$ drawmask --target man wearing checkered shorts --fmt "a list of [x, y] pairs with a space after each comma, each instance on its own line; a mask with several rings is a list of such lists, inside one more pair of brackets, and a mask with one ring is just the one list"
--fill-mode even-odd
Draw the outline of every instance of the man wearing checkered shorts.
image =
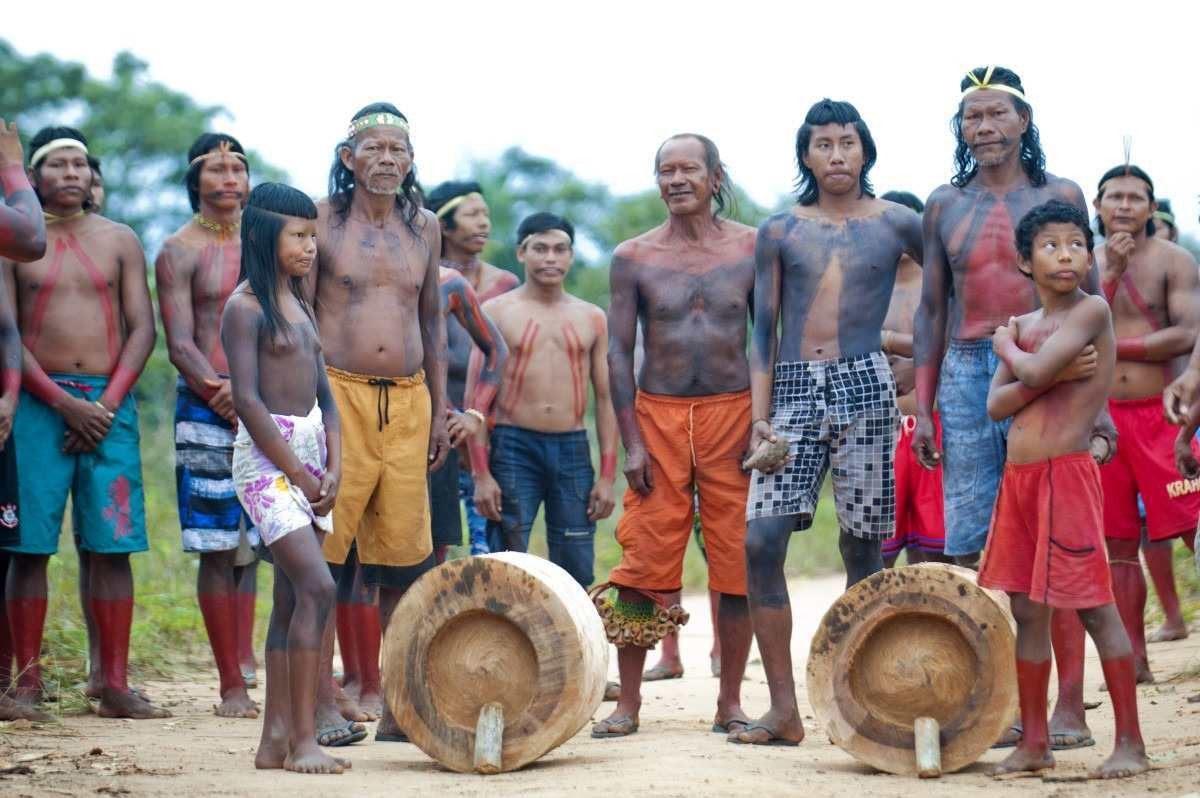
[[868, 128], [852, 104], [825, 99], [811, 107], [795, 141], [800, 170], [799, 204], [761, 225], [756, 246], [755, 313], [751, 368], [752, 422], [750, 449], [782, 437], [789, 441], [789, 460], [766, 473], [754, 471], [747, 506], [746, 557], [751, 618], [768, 679], [772, 706], [764, 716], [730, 738], [732, 742], [765, 745], [796, 744], [805, 735], [796, 703], [790, 651], [791, 612], [783, 567], [791, 532], [811, 526], [822, 482], [830, 468], [839, 527], [839, 546], [849, 586], [882, 569], [881, 543], [893, 531], [895, 507], [893, 458], [898, 417], [894, 380], [881, 347], [881, 334], [899, 262], [905, 254], [919, 263], [922, 255], [920, 218], [909, 208], [874, 198], [868, 176], [877, 154]]

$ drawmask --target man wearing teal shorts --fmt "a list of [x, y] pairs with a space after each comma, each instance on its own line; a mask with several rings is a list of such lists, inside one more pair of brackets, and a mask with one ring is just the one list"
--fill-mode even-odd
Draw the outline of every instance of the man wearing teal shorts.
[[21, 394], [14, 425], [20, 483], [21, 540], [9, 549], [11, 562], [7, 582], [7, 608], [19, 676], [11, 698], [31, 706], [43, 697], [39, 660], [47, 601], [46, 569], [49, 556], [57, 551], [67, 499], [72, 498], [74, 531], [90, 570], [89, 605], [98, 630], [102, 687], [96, 712], [103, 717], [153, 718], [169, 715], [128, 688], [127, 665], [133, 606], [133, 583], [128, 554], [147, 549], [136, 407], [129, 392], [144, 367], [155, 338], [144, 256], [136, 236], [125, 226], [88, 212], [92, 176], [84, 135], [71, 128], [57, 127], [40, 130], [30, 142], [29, 178], [46, 214], [47, 244], [45, 257], [29, 263], [1, 262], [15, 303], [24, 351]]

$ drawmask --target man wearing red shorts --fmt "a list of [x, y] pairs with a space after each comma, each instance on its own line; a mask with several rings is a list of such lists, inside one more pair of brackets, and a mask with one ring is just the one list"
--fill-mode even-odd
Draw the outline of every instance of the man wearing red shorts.
[[[895, 284], [881, 334], [881, 343], [897, 385], [897, 407], [901, 414], [894, 458], [895, 488], [895, 529], [891, 537], [883, 542], [881, 552], [885, 567], [893, 567], [902, 551], [907, 551], [907, 564], [931, 561], [953, 561], [944, 555], [945, 524], [941, 470], [922, 468], [912, 447], [917, 408], [913, 374], [913, 320], [921, 297], [922, 281], [921, 264], [905, 253], [898, 264]], [[903, 205], [923, 214], [924, 204], [910, 192], [890, 191], [880, 198]], [[935, 408], [933, 415], [936, 445], [941, 446], [941, 421]]]
[[[1097, 254], [1104, 292], [1110, 303], [1117, 337], [1117, 366], [1108, 405], [1120, 437], [1116, 456], [1102, 468], [1105, 529], [1116, 601], [1136, 655], [1139, 682], [1154, 681], [1148, 663], [1143, 615], [1148, 589], [1138, 556], [1141, 531], [1137, 502], [1139, 493], [1144, 503], [1147, 538], [1154, 543], [1182, 536], [1189, 544], [1200, 512], [1200, 495], [1194, 482], [1182, 480], [1174, 465], [1174, 443], [1178, 430], [1163, 417], [1160, 397], [1170, 377], [1171, 360], [1192, 350], [1200, 317], [1196, 260], [1183, 248], [1154, 236], [1154, 186], [1149, 176], [1136, 166], [1124, 165], [1108, 170], [1101, 179], [1094, 204], [1100, 216], [1100, 232], [1108, 236], [1104, 249]], [[1172, 589], [1158, 589], [1165, 608], [1178, 616], [1178, 601]]]
[[[998, 326], [991, 341], [999, 362], [987, 396], [987, 414], [996, 422], [1012, 416], [1004, 469], [978, 577], [979, 585], [1008, 592], [1017, 626], [1016, 663], [1023, 735], [1014, 751], [993, 770], [993, 775], [1053, 768], [1047, 713], [1052, 610], [1075, 610], [1095, 642], [1109, 687], [1116, 723], [1115, 747], [1109, 758], [1090, 774], [1096, 778], [1118, 778], [1146, 771], [1149, 767], [1138, 723], [1134, 654], [1113, 599], [1109, 568], [1102, 543], [1101, 478], [1088, 447], [1093, 423], [1113, 382], [1116, 342], [1107, 303], [1081, 290], [1092, 264], [1092, 235], [1086, 215], [1072, 204], [1054, 199], [1029, 211], [1016, 228], [1016, 242], [1021, 272], [1032, 278], [1042, 307]], [[1095, 367], [1087, 378], [1062, 381], [1062, 375], [1089, 347], [1097, 354]]]

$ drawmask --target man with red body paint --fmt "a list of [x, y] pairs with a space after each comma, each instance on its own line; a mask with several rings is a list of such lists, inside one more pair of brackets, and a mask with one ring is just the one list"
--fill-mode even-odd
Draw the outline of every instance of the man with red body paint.
[[[993, 776], [1055, 767], [1046, 714], [1052, 613], [1081, 618], [1096, 646], [1110, 691], [1116, 726], [1114, 752], [1089, 775], [1094, 778], [1122, 778], [1144, 772], [1149, 768], [1138, 720], [1134, 656], [1115, 604], [1102, 538], [1101, 479], [1089, 448], [1096, 415], [1113, 383], [1116, 343], [1109, 307], [1101, 297], [1087, 295], [1080, 287], [1092, 271], [1093, 239], [1086, 214], [1073, 203], [1052, 200], [1032, 209], [1019, 222], [1015, 236], [1020, 272], [1034, 282], [1042, 307], [998, 325], [990, 342], [1000, 363], [990, 385], [986, 408], [992, 420], [1011, 418], [1004, 471], [978, 576], [979, 585], [1008, 592], [1017, 624], [1016, 667], [1023, 735], [1014, 752], [992, 770]], [[1058, 376], [1089, 349], [1096, 355], [1095, 367], [1087, 378], [1062, 382]]]
[[[482, 514], [500, 527], [490, 536], [506, 550], [526, 551], [533, 523], [544, 501], [548, 556], [586, 589], [593, 581], [595, 521], [608, 517], [613, 509], [612, 487], [615, 476], [617, 428], [609, 391], [606, 320], [602, 309], [568, 294], [562, 286], [573, 261], [574, 229], [569, 221], [545, 211], [528, 216], [518, 228], [517, 258], [525, 268], [525, 284], [485, 303], [484, 308], [512, 353], [501, 384], [489, 460], [486, 447], [486, 428], [481, 424], [471, 445], [476, 501]], [[600, 450], [600, 476], [595, 479], [584, 425], [590, 382], [595, 394], [596, 431]]]
[[[10, 555], [2, 548], [20, 542], [18, 478], [15, 445], [11, 438], [12, 425], [17, 406], [21, 380], [21, 342], [3, 276], [0, 271], [0, 410], [0, 720], [28, 719], [32, 720], [45, 719], [45, 714], [9, 699], [7, 695], [13, 675], [14, 650], [5, 608], [4, 597]], [[0, 258], [23, 262], [40, 259], [45, 253], [45, 227], [41, 206], [25, 172], [23, 152], [15, 123], [8, 124], [0, 117], [0, 235]]]
[[[962, 565], [974, 567], [985, 543], [1003, 466], [1009, 421], [993, 422], [987, 417], [987, 389], [998, 362], [989, 342], [994, 329], [1012, 316], [1031, 312], [1039, 303], [1033, 287], [1018, 271], [1013, 232], [1017, 221], [1031, 208], [1052, 199], [1062, 199], [1087, 212], [1083, 193], [1076, 183], [1046, 173], [1038, 133], [1018, 75], [999, 66], [974, 68], [960, 81], [961, 97], [955, 119], [957, 175], [930, 195], [924, 214], [923, 294], [915, 319], [915, 383], [917, 395], [917, 423], [912, 446], [924, 468], [943, 466], [945, 553]], [[1059, 696], [1050, 725], [1055, 748], [1093, 744], [1083, 711], [1083, 628], [1072, 613], [1055, 613], [1054, 646], [1059, 674]], [[1089, 361], [1094, 368], [1094, 353], [1083, 353], [1072, 369], [1058, 376], [1063, 380], [1088, 376]], [[941, 418], [942, 445], [937, 445], [933, 418], [935, 397]], [[1084, 284], [1085, 291], [1099, 292], [1094, 269]], [[1001, 743], [1014, 744], [1019, 737], [1018, 726]], [[1115, 433], [1108, 433], [1110, 452], [1115, 451]]]
[[7, 587], [8, 610], [21, 672], [14, 698], [24, 703], [36, 702], [43, 691], [38, 663], [46, 608], [48, 557], [56, 551], [67, 499], [72, 498], [75, 530], [91, 568], [90, 603], [99, 634], [102, 687], [97, 713], [106, 717], [152, 718], [170, 715], [129, 690], [126, 673], [133, 608], [133, 583], [128, 554], [147, 549], [136, 409], [131, 391], [152, 348], [155, 334], [143, 252], [136, 237], [127, 227], [87, 212], [91, 175], [84, 136], [69, 127], [44, 128], [31, 140], [30, 179], [48, 216], [48, 256], [28, 264], [4, 263], [24, 345], [22, 399], [14, 427], [19, 463], [40, 477], [22, 486], [22, 541], [13, 552]]
[[[1200, 485], [1181, 479], [1175, 468], [1175, 439], [1178, 431], [1162, 416], [1160, 398], [1171, 374], [1171, 360], [1192, 350], [1200, 318], [1196, 259], [1182, 247], [1155, 236], [1153, 181], [1143, 170], [1131, 164], [1112, 168], [1101, 178], [1094, 204], [1099, 216], [1099, 230], [1107, 239], [1097, 257], [1104, 293], [1111, 305], [1117, 337], [1117, 366], [1108, 406], [1122, 442], [1115, 457], [1101, 469], [1104, 492], [1105, 532], [1117, 605], [1134, 649], [1139, 682], [1153, 682], [1147, 656], [1144, 620], [1147, 586], [1138, 557], [1142, 523], [1138, 508], [1138, 495], [1144, 502], [1146, 536], [1149, 542], [1169, 541], [1180, 536], [1190, 547], [1200, 510]], [[1186, 632], [1171, 571], [1151, 570], [1166, 616], [1164, 627]]]
[[[248, 168], [241, 143], [224, 133], [203, 133], [189, 149], [185, 182], [195, 216], [167, 239], [155, 265], [158, 299], [171, 361], [179, 371], [175, 425], [177, 492], [184, 551], [200, 553], [197, 581], [198, 600], [219, 673], [221, 702], [214, 710], [220, 717], [257, 717], [258, 709], [247, 693], [243, 674], [246, 664], [238, 647], [251, 648], [255, 592], [238, 590], [246, 569], [253, 587], [254, 546], [259, 540], [244, 514], [230, 479], [236, 418], [231, 395], [228, 364], [219, 337], [221, 312], [239, 277], [241, 251], [239, 230], [242, 208], [249, 190]], [[249, 675], [254, 673], [253, 651], [249, 650]]]

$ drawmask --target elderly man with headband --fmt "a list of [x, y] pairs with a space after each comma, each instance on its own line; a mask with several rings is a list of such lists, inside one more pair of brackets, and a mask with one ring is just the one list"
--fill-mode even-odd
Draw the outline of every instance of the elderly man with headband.
[[99, 637], [98, 714], [105, 717], [154, 718], [169, 715], [129, 688], [126, 671], [133, 611], [133, 578], [128, 555], [147, 549], [137, 413], [131, 391], [153, 347], [155, 332], [142, 249], [131, 229], [87, 211], [92, 175], [85, 136], [70, 127], [43, 128], [31, 141], [30, 179], [45, 209], [48, 240], [46, 257], [28, 264], [4, 263], [6, 277], [14, 282], [20, 332], [25, 348], [21, 400], [14, 427], [19, 466], [36, 470], [38, 478], [21, 484], [21, 541], [11, 552], [7, 590], [18, 677], [12, 697], [28, 706], [43, 695], [39, 659], [47, 601], [46, 570], [49, 556], [56, 553], [68, 496], [72, 503], [75, 529], [90, 578], [88, 602]]
[[[917, 424], [912, 444], [924, 468], [944, 468], [945, 553], [962, 565], [975, 568], [985, 544], [1005, 459], [1009, 421], [993, 422], [987, 414], [987, 393], [998, 362], [990, 341], [995, 328], [1038, 306], [1033, 284], [1018, 268], [1014, 229], [1027, 211], [1052, 199], [1063, 200], [1087, 212], [1082, 191], [1076, 183], [1047, 173], [1038, 131], [1019, 76], [1010, 69], [995, 65], [971, 69], [959, 82], [959, 104], [953, 119], [957, 173], [929, 196], [924, 215], [923, 297], [915, 318], [915, 380], [917, 395]], [[1050, 725], [1052, 744], [1059, 748], [1092, 744], [1082, 705], [1083, 629], [1074, 613], [1054, 614], [1054, 646], [1059, 668], [1059, 698]], [[1106, 412], [1102, 411], [1096, 448], [1110, 457], [1116, 441]], [[1059, 381], [1089, 377], [1096, 364], [1085, 355], [1058, 376]], [[940, 413], [943, 443], [937, 445], [933, 417], [935, 399]], [[1094, 294], [1100, 289], [1094, 268], [1084, 287]], [[1001, 741], [1012, 746], [1021, 736], [1017, 726]]]
[[[354, 114], [345, 138], [336, 145], [328, 196], [318, 204], [318, 263], [312, 273], [319, 327], [330, 384], [341, 414], [343, 449], [341, 486], [334, 512], [334, 532], [324, 541], [324, 556], [334, 568], [346, 564], [353, 545], [367, 593], [378, 591], [378, 618], [383, 629], [404, 591], [434, 564], [426, 474], [441, 467], [449, 451], [446, 423], [444, 325], [439, 296], [440, 229], [434, 214], [421, 208], [414, 190], [413, 148], [407, 119], [389, 103], [375, 103]], [[317, 725], [329, 743], [343, 743], [361, 734], [361, 727], [339, 725], [328, 676], [321, 678]], [[393, 740], [403, 738], [384, 705], [376, 739]], [[351, 715], [364, 718], [358, 707], [345, 706]], [[323, 655], [327, 667], [332, 657], [331, 643]]]

